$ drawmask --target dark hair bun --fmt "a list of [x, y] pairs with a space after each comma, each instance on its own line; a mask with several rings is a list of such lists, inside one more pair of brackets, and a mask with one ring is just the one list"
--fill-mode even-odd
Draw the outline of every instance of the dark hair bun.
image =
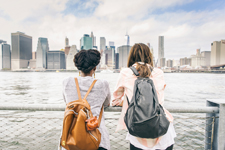
[[74, 61], [75, 65], [78, 69], [87, 74], [87, 73], [91, 73], [89, 72], [100, 63], [101, 56], [99, 52], [99, 51], [91, 49], [87, 50], [82, 50], [74, 56]]

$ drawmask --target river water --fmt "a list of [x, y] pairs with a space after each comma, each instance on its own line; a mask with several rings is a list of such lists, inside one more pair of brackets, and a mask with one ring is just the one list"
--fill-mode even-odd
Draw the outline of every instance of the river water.
[[[0, 111], [0, 149], [56, 149], [62, 124], [63, 112], [47, 112], [13, 111]], [[64, 104], [62, 97], [62, 80], [70, 76], [75, 77], [79, 74], [75, 72], [0, 72], [0, 105], [7, 104]], [[166, 73], [164, 75], [165, 81], [167, 85], [165, 91], [165, 107], [179, 106], [183, 107], [188, 106], [206, 106], [206, 99], [225, 99], [225, 74], [188, 73]], [[173, 114], [175, 118], [174, 124], [177, 135], [175, 149], [203, 149], [204, 145], [205, 119], [199, 119], [199, 117], [204, 117], [206, 114]], [[117, 139], [116, 144], [119, 145], [118, 135], [121, 137], [120, 145], [128, 147], [129, 143], [124, 143], [125, 133], [114, 133], [116, 127], [117, 121], [113, 120], [106, 120], [107, 128], [109, 129], [111, 141], [111, 145], [113, 145], [112, 141]], [[96, 73], [96, 78], [108, 80], [111, 92], [114, 90], [119, 74], [115, 73], [106, 74]], [[107, 113], [104, 115], [112, 117], [116, 113]]]
[[[58, 72], [60, 73], [52, 72], [0, 72], [0, 102], [1, 104], [5, 103], [9, 104], [13, 103], [26, 104], [61, 104], [65, 102], [62, 99], [62, 83], [63, 79], [70, 76], [74, 77], [78, 76], [78, 73], [66, 72]], [[165, 106], [178, 106], [181, 104], [184, 106], [205, 106], [206, 99], [225, 99], [225, 74], [217, 74], [195, 73], [165, 73], [164, 75], [165, 81], [167, 85], [165, 91]], [[96, 78], [108, 80], [110, 87], [112, 93], [114, 89], [117, 81], [119, 73], [114, 73], [106, 74], [96, 73]]]

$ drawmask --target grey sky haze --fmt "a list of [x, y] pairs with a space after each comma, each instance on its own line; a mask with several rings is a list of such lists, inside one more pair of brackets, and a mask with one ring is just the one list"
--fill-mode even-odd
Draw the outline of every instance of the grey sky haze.
[[69, 0], [0, 0], [0, 39], [5, 40], [11, 44], [11, 33], [18, 31], [24, 32], [33, 37], [33, 51], [36, 51], [37, 45], [38, 37], [48, 37], [50, 50], [59, 50], [64, 47], [65, 36], [69, 37], [69, 44], [79, 46], [80, 38], [85, 34], [90, 34], [92, 30], [96, 38], [97, 45], [99, 48], [100, 37], [103, 36], [106, 38], [106, 44], [109, 41], [114, 41], [116, 47], [120, 46], [124, 44], [124, 37], [127, 30], [130, 37], [130, 41], [131, 45], [139, 42], [146, 43], [150, 42], [153, 47], [155, 57], [157, 57], [158, 45], [158, 36], [163, 35], [165, 42], [165, 57], [168, 59], [178, 59], [181, 57], [188, 57], [192, 54], [195, 54], [196, 49], [201, 48], [201, 51], [211, 51], [210, 43], [217, 40], [225, 39], [225, 2], [220, 0], [168, 0], [170, 1], [162, 0], [91, 0], [89, 1]]

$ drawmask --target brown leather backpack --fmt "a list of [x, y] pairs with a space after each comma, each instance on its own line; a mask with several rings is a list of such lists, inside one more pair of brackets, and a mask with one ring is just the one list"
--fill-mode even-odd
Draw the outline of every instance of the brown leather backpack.
[[[75, 80], [78, 96], [79, 99], [71, 102], [66, 105], [65, 113], [64, 114], [63, 127], [61, 139], [60, 144], [63, 147], [68, 150], [97, 150], [101, 141], [101, 134], [97, 128], [93, 129], [91, 130], [87, 130], [86, 125], [86, 121], [91, 118], [93, 118], [93, 114], [92, 114], [90, 106], [86, 99], [89, 93], [93, 87], [97, 80], [94, 80], [86, 94], [84, 98], [82, 100], [81, 96], [78, 81], [76, 77]], [[97, 127], [100, 125], [101, 120], [103, 111], [103, 107], [102, 107], [98, 120], [98, 125]]]

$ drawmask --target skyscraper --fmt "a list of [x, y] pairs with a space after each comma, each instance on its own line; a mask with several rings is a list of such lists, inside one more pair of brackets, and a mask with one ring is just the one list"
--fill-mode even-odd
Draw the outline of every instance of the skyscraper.
[[91, 32], [91, 36], [90, 36], [92, 39], [92, 43], [93, 47], [96, 46], [96, 38], [93, 33], [94, 32]]
[[93, 48], [94, 46], [97, 47], [96, 44], [96, 37], [94, 37], [93, 40]]
[[221, 40], [221, 45], [220, 58], [220, 64], [225, 64], [225, 40]]
[[77, 68], [75, 66], [74, 61], [73, 63], [74, 56], [77, 52], [77, 50], [76, 45], [72, 45], [70, 49], [69, 53], [66, 58], [66, 69], [69, 70], [77, 70]]
[[85, 49], [83, 50], [88, 50], [93, 48], [93, 41], [91, 37], [87, 34], [83, 34], [85, 35], [80, 39], [80, 45], [81, 43], [80, 48], [82, 50]]
[[130, 38], [128, 34], [126, 34], [125, 37], [125, 45], [130, 45]]
[[[158, 67], [161, 67], [160, 62], [161, 64], [161, 58], [164, 58], [164, 36], [159, 36], [158, 41]], [[163, 63], [163, 60], [162, 61]]]
[[36, 59], [36, 52], [32, 52], [32, 59]]
[[220, 40], [222, 41], [215, 41], [212, 43], [211, 44], [211, 66], [225, 64], [225, 40]]
[[124, 45], [119, 47], [118, 48], [117, 50], [119, 54], [119, 68], [122, 68], [127, 67], [127, 63], [129, 54], [131, 48], [132, 47], [128, 45]]
[[115, 53], [115, 69], [119, 69], [119, 53]]
[[65, 50], [64, 51], [66, 56], [66, 58], [69, 53], [71, 47], [69, 46], [65, 47]]
[[65, 41], [65, 47], [69, 46], [69, 40], [66, 36]]
[[105, 37], [100, 37], [100, 46], [101, 60], [101, 66], [104, 67], [105, 63], [105, 53], [106, 45], [106, 41]]
[[109, 46], [114, 46], [114, 42], [113, 41], [109, 41]]
[[25, 34], [21, 32], [17, 32], [15, 33], [11, 33], [11, 43], [12, 49], [11, 62], [11, 66], [12, 70], [18, 69], [27, 68], [29, 64], [29, 60], [32, 59], [32, 37]]
[[109, 46], [111, 47], [107, 47], [107, 49], [105, 50], [105, 54], [106, 60], [105, 58], [105, 63], [109, 68], [114, 69], [115, 67], [115, 46]]
[[151, 54], [152, 52], [153, 60], [153, 67], [155, 67], [155, 62], [154, 51], [152, 46], [150, 46], [150, 43], [147, 43], [148, 48], [149, 47]]
[[165, 58], [161, 58], [160, 61], [160, 67], [165, 67], [166, 65], [166, 59]]
[[170, 59], [166, 61], [166, 66], [169, 67], [173, 67], [173, 60]]
[[0, 70], [5, 69], [11, 69], [11, 56], [10, 45], [8, 44], [4, 41], [0, 40]]
[[49, 39], [40, 37], [39, 39], [38, 37], [38, 41], [36, 55], [36, 68], [39, 69], [46, 69], [47, 67], [47, 53], [49, 50], [48, 40]]
[[47, 69], [66, 69], [65, 52], [63, 51], [59, 51], [60, 50], [56, 51], [48, 51], [47, 54]]

